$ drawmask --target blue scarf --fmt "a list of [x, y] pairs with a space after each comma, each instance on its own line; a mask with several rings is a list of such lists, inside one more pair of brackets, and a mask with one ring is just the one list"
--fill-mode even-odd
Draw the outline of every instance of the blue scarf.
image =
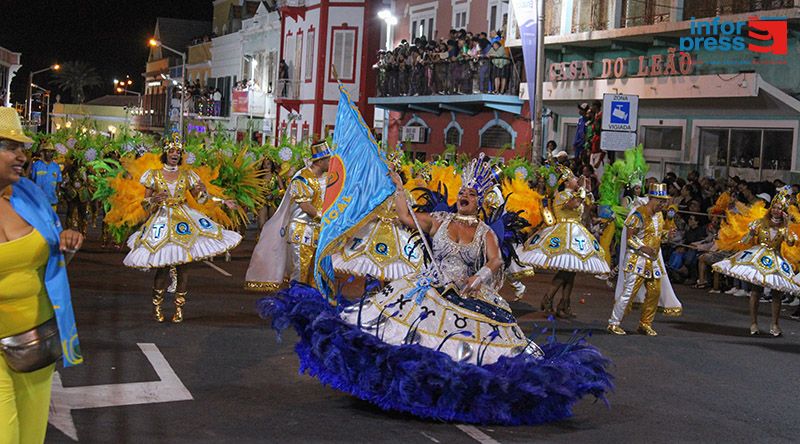
[[62, 229], [59, 219], [42, 190], [28, 179], [22, 178], [12, 186], [12, 194], [10, 202], [17, 214], [27, 222], [43, 236], [49, 245], [50, 252], [45, 273], [45, 286], [55, 314], [62, 344], [64, 366], [69, 367], [83, 362], [78, 339], [71, 299], [65, 259], [60, 250], [60, 236]]

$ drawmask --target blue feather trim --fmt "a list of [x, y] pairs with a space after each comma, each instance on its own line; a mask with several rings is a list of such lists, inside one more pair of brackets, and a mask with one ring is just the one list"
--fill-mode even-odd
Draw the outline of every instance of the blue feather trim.
[[458, 363], [445, 354], [419, 345], [390, 345], [342, 320], [316, 289], [294, 282], [290, 288], [258, 301], [258, 311], [263, 318], [272, 317], [271, 325], [278, 333], [292, 325], [300, 337], [295, 349], [299, 357], [301, 374], [307, 372], [325, 384], [374, 404], [383, 409], [407, 412], [423, 418], [464, 423], [513, 425], [536, 424], [566, 419], [572, 415], [572, 406], [585, 395], [592, 395], [605, 401], [605, 394], [612, 389], [612, 376], [606, 371], [609, 361], [595, 348], [579, 338], [566, 344], [553, 341], [543, 346], [546, 358], [540, 361], [524, 356], [505, 358], [486, 366]]

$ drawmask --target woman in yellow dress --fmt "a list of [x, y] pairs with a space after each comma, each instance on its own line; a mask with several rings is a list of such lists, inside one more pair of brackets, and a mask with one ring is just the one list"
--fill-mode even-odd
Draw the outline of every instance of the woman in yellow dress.
[[596, 274], [606, 274], [611, 271], [605, 258], [606, 254], [596, 239], [581, 222], [585, 204], [591, 203], [591, 193], [587, 193], [583, 187], [578, 188], [578, 181], [570, 169], [559, 165], [558, 183], [561, 190], [556, 193], [553, 205], [554, 220], [552, 224], [535, 233], [517, 252], [521, 263], [537, 268], [557, 270], [550, 288], [543, 298], [540, 308], [546, 312], [553, 312], [553, 300], [558, 290], [562, 289], [562, 296], [559, 302], [556, 314], [563, 317], [572, 317], [570, 300], [576, 272]]
[[[84, 238], [80, 233], [70, 230], [62, 231], [58, 218], [45, 195], [36, 185], [22, 177], [26, 156], [23, 150], [24, 144], [33, 142], [23, 134], [18, 115], [13, 108], [0, 108], [0, 290], [0, 405], [0, 443], [39, 443], [44, 441], [49, 411], [51, 383], [56, 361], [62, 356], [65, 367], [82, 362], [72, 309], [66, 272], [64, 252], [72, 254], [80, 248]], [[20, 349], [25, 349], [29, 359], [20, 355]]]

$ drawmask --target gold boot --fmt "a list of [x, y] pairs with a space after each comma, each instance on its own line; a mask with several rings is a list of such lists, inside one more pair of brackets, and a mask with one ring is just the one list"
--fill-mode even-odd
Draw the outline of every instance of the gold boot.
[[657, 333], [651, 326], [643, 324], [640, 324], [637, 330], [638, 333], [648, 336], [657, 336]]
[[622, 329], [619, 325], [609, 324], [608, 323], [607, 330], [611, 333], [617, 335], [625, 335], [627, 334], [624, 329]]
[[153, 305], [153, 316], [157, 322], [164, 322], [165, 318], [163, 314], [162, 308], [162, 304], [164, 300], [165, 289], [159, 290], [153, 289], [152, 303]]
[[186, 301], [187, 292], [175, 292], [175, 302], [176, 310], [172, 320], [173, 323], [179, 323], [183, 322], [183, 313], [182, 309]]

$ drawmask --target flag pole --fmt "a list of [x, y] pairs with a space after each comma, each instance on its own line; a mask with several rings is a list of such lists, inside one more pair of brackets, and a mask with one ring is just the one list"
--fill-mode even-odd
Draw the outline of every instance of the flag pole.
[[435, 269], [438, 276], [443, 276], [440, 269], [434, 258], [432, 249], [428, 242], [424, 232], [421, 228], [412, 205], [409, 199], [409, 192], [406, 190], [404, 190], [404, 195], [406, 204], [413, 220], [416, 228], [420, 234], [423, 244], [429, 255], [431, 259], [431, 263]]

